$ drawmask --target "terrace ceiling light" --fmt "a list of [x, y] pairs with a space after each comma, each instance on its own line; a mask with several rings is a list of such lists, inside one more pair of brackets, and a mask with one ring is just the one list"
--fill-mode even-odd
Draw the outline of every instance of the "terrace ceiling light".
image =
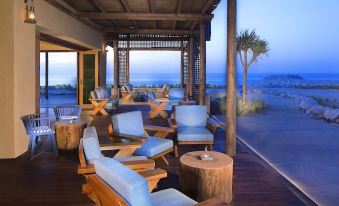
[[35, 15], [34, 4], [33, 0], [24, 0], [25, 6], [25, 18], [24, 23], [35, 24], [36, 22]]

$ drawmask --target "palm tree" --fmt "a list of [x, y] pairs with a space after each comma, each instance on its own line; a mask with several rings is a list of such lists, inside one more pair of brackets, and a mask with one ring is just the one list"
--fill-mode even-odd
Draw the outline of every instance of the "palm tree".
[[240, 60], [242, 64], [244, 69], [243, 78], [243, 95], [242, 99], [244, 103], [247, 103], [247, 75], [248, 69], [252, 63], [257, 61], [260, 56], [264, 55], [268, 55], [269, 48], [268, 47], [268, 43], [266, 40], [260, 39], [260, 37], [256, 34], [254, 30], [250, 32], [246, 29], [246, 30], [237, 35], [236, 44], [237, 42], [237, 52], [238, 52], [240, 56]]

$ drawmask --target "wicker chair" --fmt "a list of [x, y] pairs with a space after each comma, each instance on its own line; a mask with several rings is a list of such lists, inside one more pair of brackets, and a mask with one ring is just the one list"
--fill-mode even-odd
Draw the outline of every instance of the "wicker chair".
[[75, 116], [79, 119], [80, 119], [80, 115], [82, 110], [82, 107], [78, 105], [71, 105], [69, 106], [57, 106], [52, 109], [54, 109], [54, 113], [56, 118], [56, 120], [60, 120], [60, 117], [65, 116]]
[[[45, 117], [41, 114], [32, 114], [21, 117], [22, 120], [26, 130], [26, 134], [30, 137], [28, 148], [29, 156], [31, 160], [43, 153], [50, 153], [57, 154], [56, 143], [55, 141], [54, 130], [51, 126], [50, 119], [46, 117]], [[45, 136], [47, 136], [49, 144], [49, 147], [47, 151], [38, 151], [41, 146], [41, 140], [39, 143], [39, 138]]]

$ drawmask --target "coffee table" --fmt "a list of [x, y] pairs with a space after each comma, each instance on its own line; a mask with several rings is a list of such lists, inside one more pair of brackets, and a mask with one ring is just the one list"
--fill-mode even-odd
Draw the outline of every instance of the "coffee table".
[[83, 135], [83, 132], [87, 124], [85, 121], [78, 119], [79, 120], [68, 121], [70, 120], [65, 120], [57, 121], [55, 124], [56, 138], [57, 148], [60, 149], [65, 150], [69, 150], [78, 149], [79, 145], [80, 139]]
[[232, 201], [232, 189], [233, 167], [233, 159], [225, 154], [217, 152], [212, 151], [208, 151], [207, 154], [211, 156], [214, 160], [201, 160], [200, 157], [204, 151], [196, 151], [194, 152], [190, 152], [185, 154], [180, 157], [180, 184], [183, 191], [194, 199], [200, 202], [206, 200], [213, 198], [218, 198], [223, 200], [228, 203]]

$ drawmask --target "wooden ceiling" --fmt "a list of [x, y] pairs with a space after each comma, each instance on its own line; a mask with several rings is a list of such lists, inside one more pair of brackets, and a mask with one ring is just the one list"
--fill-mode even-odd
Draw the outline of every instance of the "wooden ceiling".
[[209, 22], [213, 17], [212, 11], [216, 8], [220, 1], [221, 0], [44, 0], [57, 8], [92, 27], [107, 33], [132, 33], [163, 34], [190, 34], [196, 32], [199, 28], [199, 21]]

